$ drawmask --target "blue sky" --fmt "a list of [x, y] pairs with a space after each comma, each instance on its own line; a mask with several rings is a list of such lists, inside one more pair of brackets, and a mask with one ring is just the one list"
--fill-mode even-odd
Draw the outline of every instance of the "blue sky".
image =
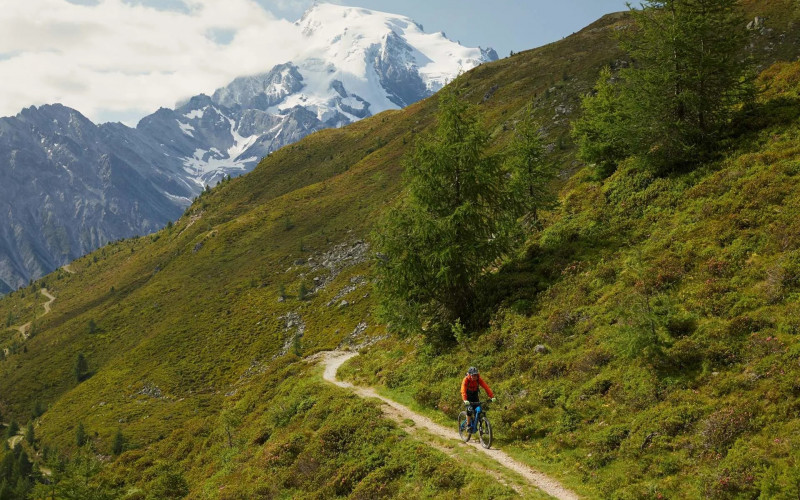
[[[172, 107], [180, 100], [201, 93], [210, 93], [238, 76], [259, 73], [290, 60], [302, 42], [293, 24], [314, 1], [308, 0], [17, 0], [5, 3], [0, 11], [0, 108], [0, 116], [14, 115], [24, 107], [58, 102], [77, 109], [96, 122], [121, 121], [131, 125], [159, 107]], [[501, 57], [558, 40], [586, 26], [604, 14], [627, 8], [621, 0], [491, 0], [328, 0], [335, 3], [400, 14], [413, 18], [429, 33], [444, 31], [449, 38], [470, 47], [494, 47]]]

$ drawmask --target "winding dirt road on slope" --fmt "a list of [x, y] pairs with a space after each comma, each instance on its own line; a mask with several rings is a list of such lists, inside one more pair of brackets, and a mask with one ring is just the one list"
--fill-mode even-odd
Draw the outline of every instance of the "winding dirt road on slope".
[[[51, 312], [51, 304], [55, 301], [56, 297], [49, 293], [49, 292], [45, 287], [39, 290], [45, 297], [49, 299], [48, 302], [44, 303], [43, 306], [45, 310], [44, 313], [39, 316], [39, 318]], [[12, 327], [15, 329], [26, 339], [29, 337], [29, 332], [32, 322], [29, 322], [23, 325], [19, 326]]]
[[40, 291], [43, 295], [49, 299], [48, 302], [47, 302], [43, 304], [45, 311], [43, 315], [50, 313], [52, 303], [55, 301], [56, 297], [49, 293], [49, 292], [46, 288], [42, 288]]
[[[355, 386], [347, 382], [337, 380], [336, 375], [338, 368], [348, 360], [358, 354], [354, 352], [330, 351], [321, 355], [324, 365], [324, 379], [340, 387], [348, 389], [364, 398], [377, 398], [384, 403], [383, 410], [385, 415], [399, 423], [405, 420], [412, 420], [417, 428], [421, 428], [441, 438], [458, 440], [455, 427], [451, 428], [444, 427], [398, 403], [380, 395], [372, 388]], [[501, 450], [493, 449], [484, 449], [475, 441], [466, 444], [485, 454], [506, 468], [519, 474], [531, 485], [560, 500], [576, 500], [581, 498], [552, 478], [532, 469], [528, 466], [515, 460]]]

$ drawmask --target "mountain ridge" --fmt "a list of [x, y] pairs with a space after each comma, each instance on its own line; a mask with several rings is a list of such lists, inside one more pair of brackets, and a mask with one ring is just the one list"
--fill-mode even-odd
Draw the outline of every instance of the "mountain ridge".
[[[317, 130], [345, 125], [385, 110], [406, 106], [432, 94], [448, 79], [497, 55], [488, 50], [465, 48], [437, 34], [424, 34], [409, 17], [327, 4], [316, 4], [295, 24], [307, 37], [309, 46], [299, 52], [298, 59], [278, 65], [261, 74], [239, 77], [209, 95], [197, 94], [172, 109], [164, 107], [141, 119], [134, 129], [121, 124], [95, 124], [76, 111], [59, 104], [26, 108], [15, 117], [4, 118], [0, 133], [0, 181], [22, 168], [33, 171], [58, 172], [66, 160], [52, 155], [45, 142], [66, 141], [71, 169], [81, 168], [78, 180], [68, 168], [49, 191], [9, 189], [2, 193], [25, 216], [0, 218], [5, 235], [0, 241], [0, 293], [8, 292], [110, 241], [153, 232], [179, 216], [195, 196], [227, 176], [247, 173], [265, 156]], [[77, 204], [94, 206], [93, 216], [83, 215]], [[85, 198], [80, 197], [80, 186], [86, 186]]]

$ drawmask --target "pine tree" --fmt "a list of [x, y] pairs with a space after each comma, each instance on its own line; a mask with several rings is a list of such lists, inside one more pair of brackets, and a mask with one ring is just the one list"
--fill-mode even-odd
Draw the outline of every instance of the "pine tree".
[[430, 342], [449, 342], [453, 339], [452, 326], [459, 318], [465, 326], [470, 326], [477, 281], [486, 267], [510, 249], [516, 221], [516, 209], [508, 178], [502, 168], [499, 156], [486, 153], [490, 135], [482, 127], [476, 108], [463, 100], [458, 89], [452, 86], [441, 91], [436, 128], [432, 135], [420, 140], [405, 159], [405, 197], [379, 222], [372, 238], [381, 257], [377, 288], [381, 298], [380, 315], [393, 329], [407, 334], [424, 333]]
[[511, 187], [515, 199], [518, 203], [519, 214], [525, 216], [530, 215], [535, 222], [538, 218], [538, 209], [550, 207], [555, 203], [556, 199], [554, 192], [548, 184], [556, 177], [556, 166], [547, 159], [538, 124], [534, 118], [532, 109], [529, 105], [525, 110], [523, 118], [517, 124], [514, 136], [508, 151], [506, 167], [512, 176]]
[[27, 424], [25, 434], [25, 438], [28, 443], [32, 446], [35, 444], [35, 433], [34, 428], [33, 421], [29, 421]]
[[621, 37], [621, 43], [635, 63], [622, 71], [624, 108], [631, 113], [625, 133], [634, 152], [648, 156], [659, 166], [669, 167], [693, 162], [713, 151], [730, 119], [733, 107], [752, 98], [754, 92], [749, 61], [744, 52], [748, 37], [738, 0], [647, 0], [640, 10], [632, 10], [636, 27]]
[[121, 429], [118, 429], [113, 439], [112, 446], [111, 450], [113, 455], [119, 455], [123, 452], [124, 448], [124, 437], [122, 433]]
[[6, 430], [6, 439], [10, 439], [18, 434], [19, 430], [19, 426], [17, 422], [17, 421], [12, 419], [8, 426]]
[[88, 373], [88, 364], [83, 353], [78, 353], [75, 363], [74, 368], [74, 374], [77, 382], [82, 382], [86, 377]]
[[620, 98], [621, 86], [612, 82], [612, 73], [610, 67], [606, 66], [601, 71], [592, 93], [583, 97], [582, 102], [583, 115], [573, 123], [572, 134], [578, 145], [577, 157], [588, 164], [594, 164], [597, 174], [601, 178], [607, 177], [613, 173], [619, 161], [629, 155], [630, 149], [625, 138], [625, 133], [623, 127], [627, 120], [627, 114]]
[[15, 455], [10, 451], [6, 451], [3, 455], [0, 461], [0, 480], [9, 481], [14, 477], [17, 465]]
[[19, 476], [17, 479], [16, 484], [13, 490], [12, 498], [19, 499], [23, 499], [28, 497], [28, 493], [31, 488], [31, 484], [29, 479]]
[[26, 478], [32, 473], [33, 467], [31, 462], [24, 448], [20, 453], [17, 459], [17, 468], [20, 478]]
[[37, 418], [44, 414], [46, 410], [45, 406], [44, 405], [41, 401], [42, 400], [37, 399], [34, 404], [34, 407], [32, 413], [33, 418]]
[[75, 439], [77, 447], [81, 447], [85, 445], [88, 439], [88, 437], [83, 426], [82, 422], [79, 422], [76, 428], [75, 435]]

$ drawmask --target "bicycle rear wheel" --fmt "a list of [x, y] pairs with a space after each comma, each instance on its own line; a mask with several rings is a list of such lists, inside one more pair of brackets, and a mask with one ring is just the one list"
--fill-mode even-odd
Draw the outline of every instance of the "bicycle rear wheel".
[[492, 432], [491, 425], [488, 418], [484, 415], [481, 415], [481, 418], [478, 423], [478, 427], [479, 439], [483, 447], [487, 449], [491, 447], [493, 437]]
[[468, 442], [470, 440], [470, 436], [469, 429], [467, 423], [467, 413], [463, 410], [458, 416], [457, 422], [458, 424], [458, 430], [459, 436], [464, 442]]

